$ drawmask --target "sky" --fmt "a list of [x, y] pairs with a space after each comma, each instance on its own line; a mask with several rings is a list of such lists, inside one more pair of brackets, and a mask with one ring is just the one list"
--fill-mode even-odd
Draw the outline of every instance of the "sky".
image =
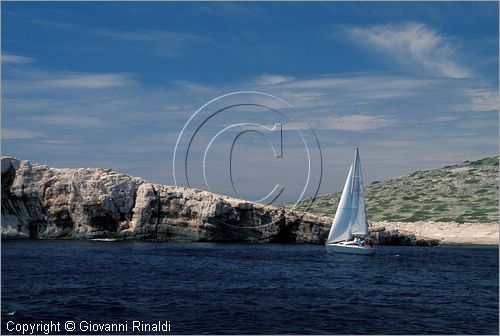
[[498, 154], [498, 2], [273, 2], [194, 2], [184, 3], [162, 2], [1, 2], [2, 101], [1, 106], [1, 154], [57, 167], [95, 167], [108, 168], [159, 183], [189, 186], [251, 200], [275, 199], [275, 203], [293, 202], [304, 196], [341, 191], [357, 146], [360, 152], [365, 184], [423, 170]]

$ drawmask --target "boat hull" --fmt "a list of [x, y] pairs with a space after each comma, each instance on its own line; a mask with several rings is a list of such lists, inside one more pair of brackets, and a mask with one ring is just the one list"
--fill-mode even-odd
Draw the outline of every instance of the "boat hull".
[[371, 247], [367, 247], [356, 245], [352, 245], [350, 244], [348, 245], [340, 243], [333, 243], [327, 244], [329, 243], [325, 244], [325, 246], [328, 254], [329, 253], [336, 253], [353, 254], [370, 255], [375, 253], [375, 249]]

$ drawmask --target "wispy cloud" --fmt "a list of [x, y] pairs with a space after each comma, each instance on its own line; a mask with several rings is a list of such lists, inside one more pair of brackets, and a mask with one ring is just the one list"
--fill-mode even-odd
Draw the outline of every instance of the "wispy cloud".
[[[94, 127], [103, 126], [103, 122], [99, 118], [94, 116], [82, 115], [67, 114], [65, 115], [49, 115], [37, 117], [34, 117], [35, 121], [39, 123], [47, 124], [53, 126], [74, 127], [87, 128]], [[72, 113], [69, 110], [68, 113]]]
[[203, 93], [204, 92], [209, 92], [212, 88], [202, 84], [190, 81], [182, 80], [175, 80], [171, 82], [179, 87], [186, 89], [193, 92]]
[[366, 99], [384, 99], [412, 95], [415, 91], [419, 91], [424, 87], [435, 84], [435, 80], [428, 79], [390, 75], [358, 73], [360, 74], [328, 75], [310, 78], [294, 79], [287, 82], [278, 83], [277, 87], [285, 88], [306, 96], [308, 98], [315, 97], [324, 96], [327, 91], [329, 96], [339, 96], [341, 91], [343, 95], [355, 94]]
[[134, 77], [130, 74], [122, 73], [90, 73], [74, 72], [44, 71], [31, 68], [16, 69], [15, 78], [6, 78], [6, 87], [10, 90], [30, 91], [31, 90], [53, 90], [51, 89], [66, 90], [70, 89], [85, 90], [110, 89], [136, 86], [138, 84]]
[[273, 85], [285, 83], [292, 81], [295, 77], [279, 75], [271, 74], [265, 74], [259, 76], [255, 78], [255, 81], [257, 85]]
[[195, 43], [200, 43], [206, 41], [206, 40], [194, 34], [171, 31], [159, 30], [120, 31], [103, 29], [92, 29], [87, 32], [95, 35], [129, 43], [140, 43], [148, 46], [158, 54], [169, 57], [177, 57], [182, 55], [184, 50]]
[[416, 23], [408, 23], [397, 25], [381, 25], [364, 28], [360, 28], [356, 27], [347, 29], [347, 36], [357, 44], [370, 50], [374, 49], [390, 56], [403, 66], [413, 69], [423, 70], [433, 75], [454, 78], [464, 78], [470, 76], [470, 70], [456, 61], [457, 55], [456, 49], [447, 37], [430, 28], [424, 24]]
[[[499, 97], [498, 92], [488, 89], [480, 88], [482, 89], [469, 89], [465, 90], [465, 94], [469, 99], [469, 104], [465, 105], [465, 110], [468, 110], [476, 112], [494, 111], [498, 111], [499, 107]], [[462, 106], [462, 110], [464, 109]]]
[[15, 55], [9, 54], [3, 54], [2, 53], [1, 58], [2, 63], [19, 64], [31, 63], [35, 61], [35, 59], [28, 57]]
[[377, 129], [394, 125], [395, 121], [391, 119], [380, 116], [375, 116], [354, 114], [354, 115], [343, 116], [327, 118], [327, 119], [319, 123], [318, 123], [317, 127], [320, 128], [322, 124], [326, 124], [326, 129], [331, 129], [351, 131], [361, 131], [368, 130]]
[[[100, 132], [111, 129], [123, 136], [122, 128], [139, 127], [160, 127], [164, 125], [170, 128], [174, 120], [181, 115], [184, 122], [184, 118], [205, 102], [204, 98], [199, 101], [194, 97], [201, 95], [212, 96], [212, 90], [198, 83], [182, 81], [172, 83], [174, 88], [167, 90], [160, 88], [144, 88], [134, 75], [125, 73], [89, 73], [43, 70], [36, 67], [21, 65], [5, 73], [3, 80], [2, 95], [3, 126], [7, 128], [23, 128], [18, 125], [28, 124], [36, 127], [46, 134], [56, 134], [73, 130], [75, 138], [83, 136], [89, 132]], [[208, 89], [210, 93], [203, 93]]]
[[[29, 65], [18, 65], [4, 77], [2, 108], [4, 112], [2, 121], [7, 130], [27, 131], [5, 133], [8, 139], [24, 137], [25, 141], [5, 141], [4, 152], [34, 160], [47, 157], [61, 165], [79, 165], [109, 167], [160, 182], [171, 183], [171, 160], [177, 137], [184, 124], [199, 107], [213, 98], [237, 89], [262, 91], [284, 99], [296, 107], [293, 111], [286, 111], [293, 121], [282, 126], [284, 130], [309, 129], [305, 123], [294, 121], [294, 117], [305, 117], [318, 133], [318, 138], [324, 151], [325, 178], [334, 181], [336, 177], [346, 174], [342, 162], [349, 162], [352, 146], [362, 147], [368, 164], [379, 166], [367, 178], [380, 179], [410, 171], [431, 158], [427, 148], [433, 148], [432, 160], [455, 162], [452, 156], [463, 158], [476, 152], [479, 147], [486, 154], [497, 148], [497, 134], [492, 136], [492, 128], [499, 120], [491, 113], [459, 113], [455, 106], [475, 106], [476, 110], [486, 110], [494, 105], [494, 89], [472, 77], [458, 81], [448, 77], [430, 78], [405, 75], [362, 73], [300, 77], [283, 74], [265, 74], [230, 83], [209, 84], [183, 80], [170, 80], [167, 88], [142, 85], [132, 74], [92, 73], [41, 70]], [[484, 117], [480, 122], [490, 124], [489, 128], [470, 127], [477, 117]], [[286, 155], [298, 150], [295, 143], [286, 142]], [[222, 149], [213, 153], [216, 162], [227, 153]], [[263, 149], [242, 141], [246, 151]], [[386, 162], [395, 162], [396, 158], [401, 161], [387, 171]], [[98, 86], [94, 81], [98, 81], [103, 89], [90, 89]], [[455, 136], [452, 143], [446, 136], [451, 134]], [[262, 103], [274, 107], [273, 100]], [[155, 163], [145, 166], [138, 162], [151, 162]], [[330, 183], [323, 192], [332, 191]], [[258, 169], [250, 164], [244, 169]]]
[[457, 120], [457, 117], [449, 116], [439, 116], [441, 117], [436, 117], [432, 119], [432, 121], [439, 122], [451, 122]]
[[31, 19], [30, 22], [40, 26], [48, 27], [53, 28], [60, 30], [66, 30], [77, 29], [81, 28], [81, 27], [73, 23], [67, 22], [39, 19]]
[[1, 132], [1, 138], [6, 140], [23, 139], [29, 139], [36, 138], [41, 136], [41, 134], [27, 130], [13, 129], [2, 129]]
[[102, 29], [94, 29], [90, 31], [94, 33], [94, 34], [115, 39], [127, 41], [147, 41], [170, 42], [178, 43], [188, 41], [195, 41], [199, 39], [199, 37], [195, 35], [191, 34], [174, 32], [170, 31], [153, 30], [125, 31], [118, 31]]
[[[353, 131], [364, 131], [377, 129], [385, 127], [392, 126], [396, 123], [395, 120], [380, 116], [353, 114], [354, 115], [340, 116], [334, 116], [330, 117], [313, 119], [310, 124], [314, 130], [330, 130]], [[305, 122], [294, 122], [289, 124], [284, 125], [283, 130], [307, 130], [310, 126]]]
[[49, 139], [41, 141], [42, 143], [52, 145], [59, 145], [63, 146], [64, 145], [69, 145], [80, 144], [83, 142], [81, 141], [62, 140], [56, 139]]
[[201, 43], [209, 41], [195, 34], [166, 30], [151, 30], [147, 29], [127, 30], [108, 29], [96, 27], [92, 28], [71, 23], [54, 21], [34, 20], [32, 22], [46, 27], [50, 27], [58, 30], [63, 29], [77, 32], [82, 34], [86, 34], [101, 37], [112, 40], [133, 43], [141, 44], [150, 48], [160, 55], [170, 57], [179, 57], [187, 47], [195, 43]]
[[136, 81], [129, 75], [125, 74], [79, 73], [62, 73], [58, 74], [55, 74], [53, 78], [40, 81], [41, 85], [56, 88], [87, 89], [103, 89], [130, 86], [136, 84]]

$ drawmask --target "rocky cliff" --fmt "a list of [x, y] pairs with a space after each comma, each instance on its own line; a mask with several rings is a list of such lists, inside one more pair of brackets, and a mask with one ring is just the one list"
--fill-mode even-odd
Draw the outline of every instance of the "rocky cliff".
[[[199, 241], [324, 243], [332, 219], [249, 202], [198, 190], [150, 183], [142, 179], [122, 174], [106, 169], [57, 169], [8, 157], [2, 157], [2, 217], [1, 228], [2, 238], [58, 238], [82, 239], [105, 238], [155, 240], [162, 241]], [[430, 244], [426, 241], [417, 242], [414, 237], [378, 228], [372, 235], [379, 243], [396, 244]]]

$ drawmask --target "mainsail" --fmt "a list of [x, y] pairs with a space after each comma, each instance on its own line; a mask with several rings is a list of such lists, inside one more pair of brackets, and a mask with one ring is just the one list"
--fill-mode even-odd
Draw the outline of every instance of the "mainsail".
[[353, 235], [366, 235], [368, 232], [368, 228], [366, 216], [366, 211], [363, 187], [363, 182], [358, 149], [356, 149], [354, 162], [350, 169], [342, 194], [328, 237], [327, 243], [333, 243], [351, 239]]

